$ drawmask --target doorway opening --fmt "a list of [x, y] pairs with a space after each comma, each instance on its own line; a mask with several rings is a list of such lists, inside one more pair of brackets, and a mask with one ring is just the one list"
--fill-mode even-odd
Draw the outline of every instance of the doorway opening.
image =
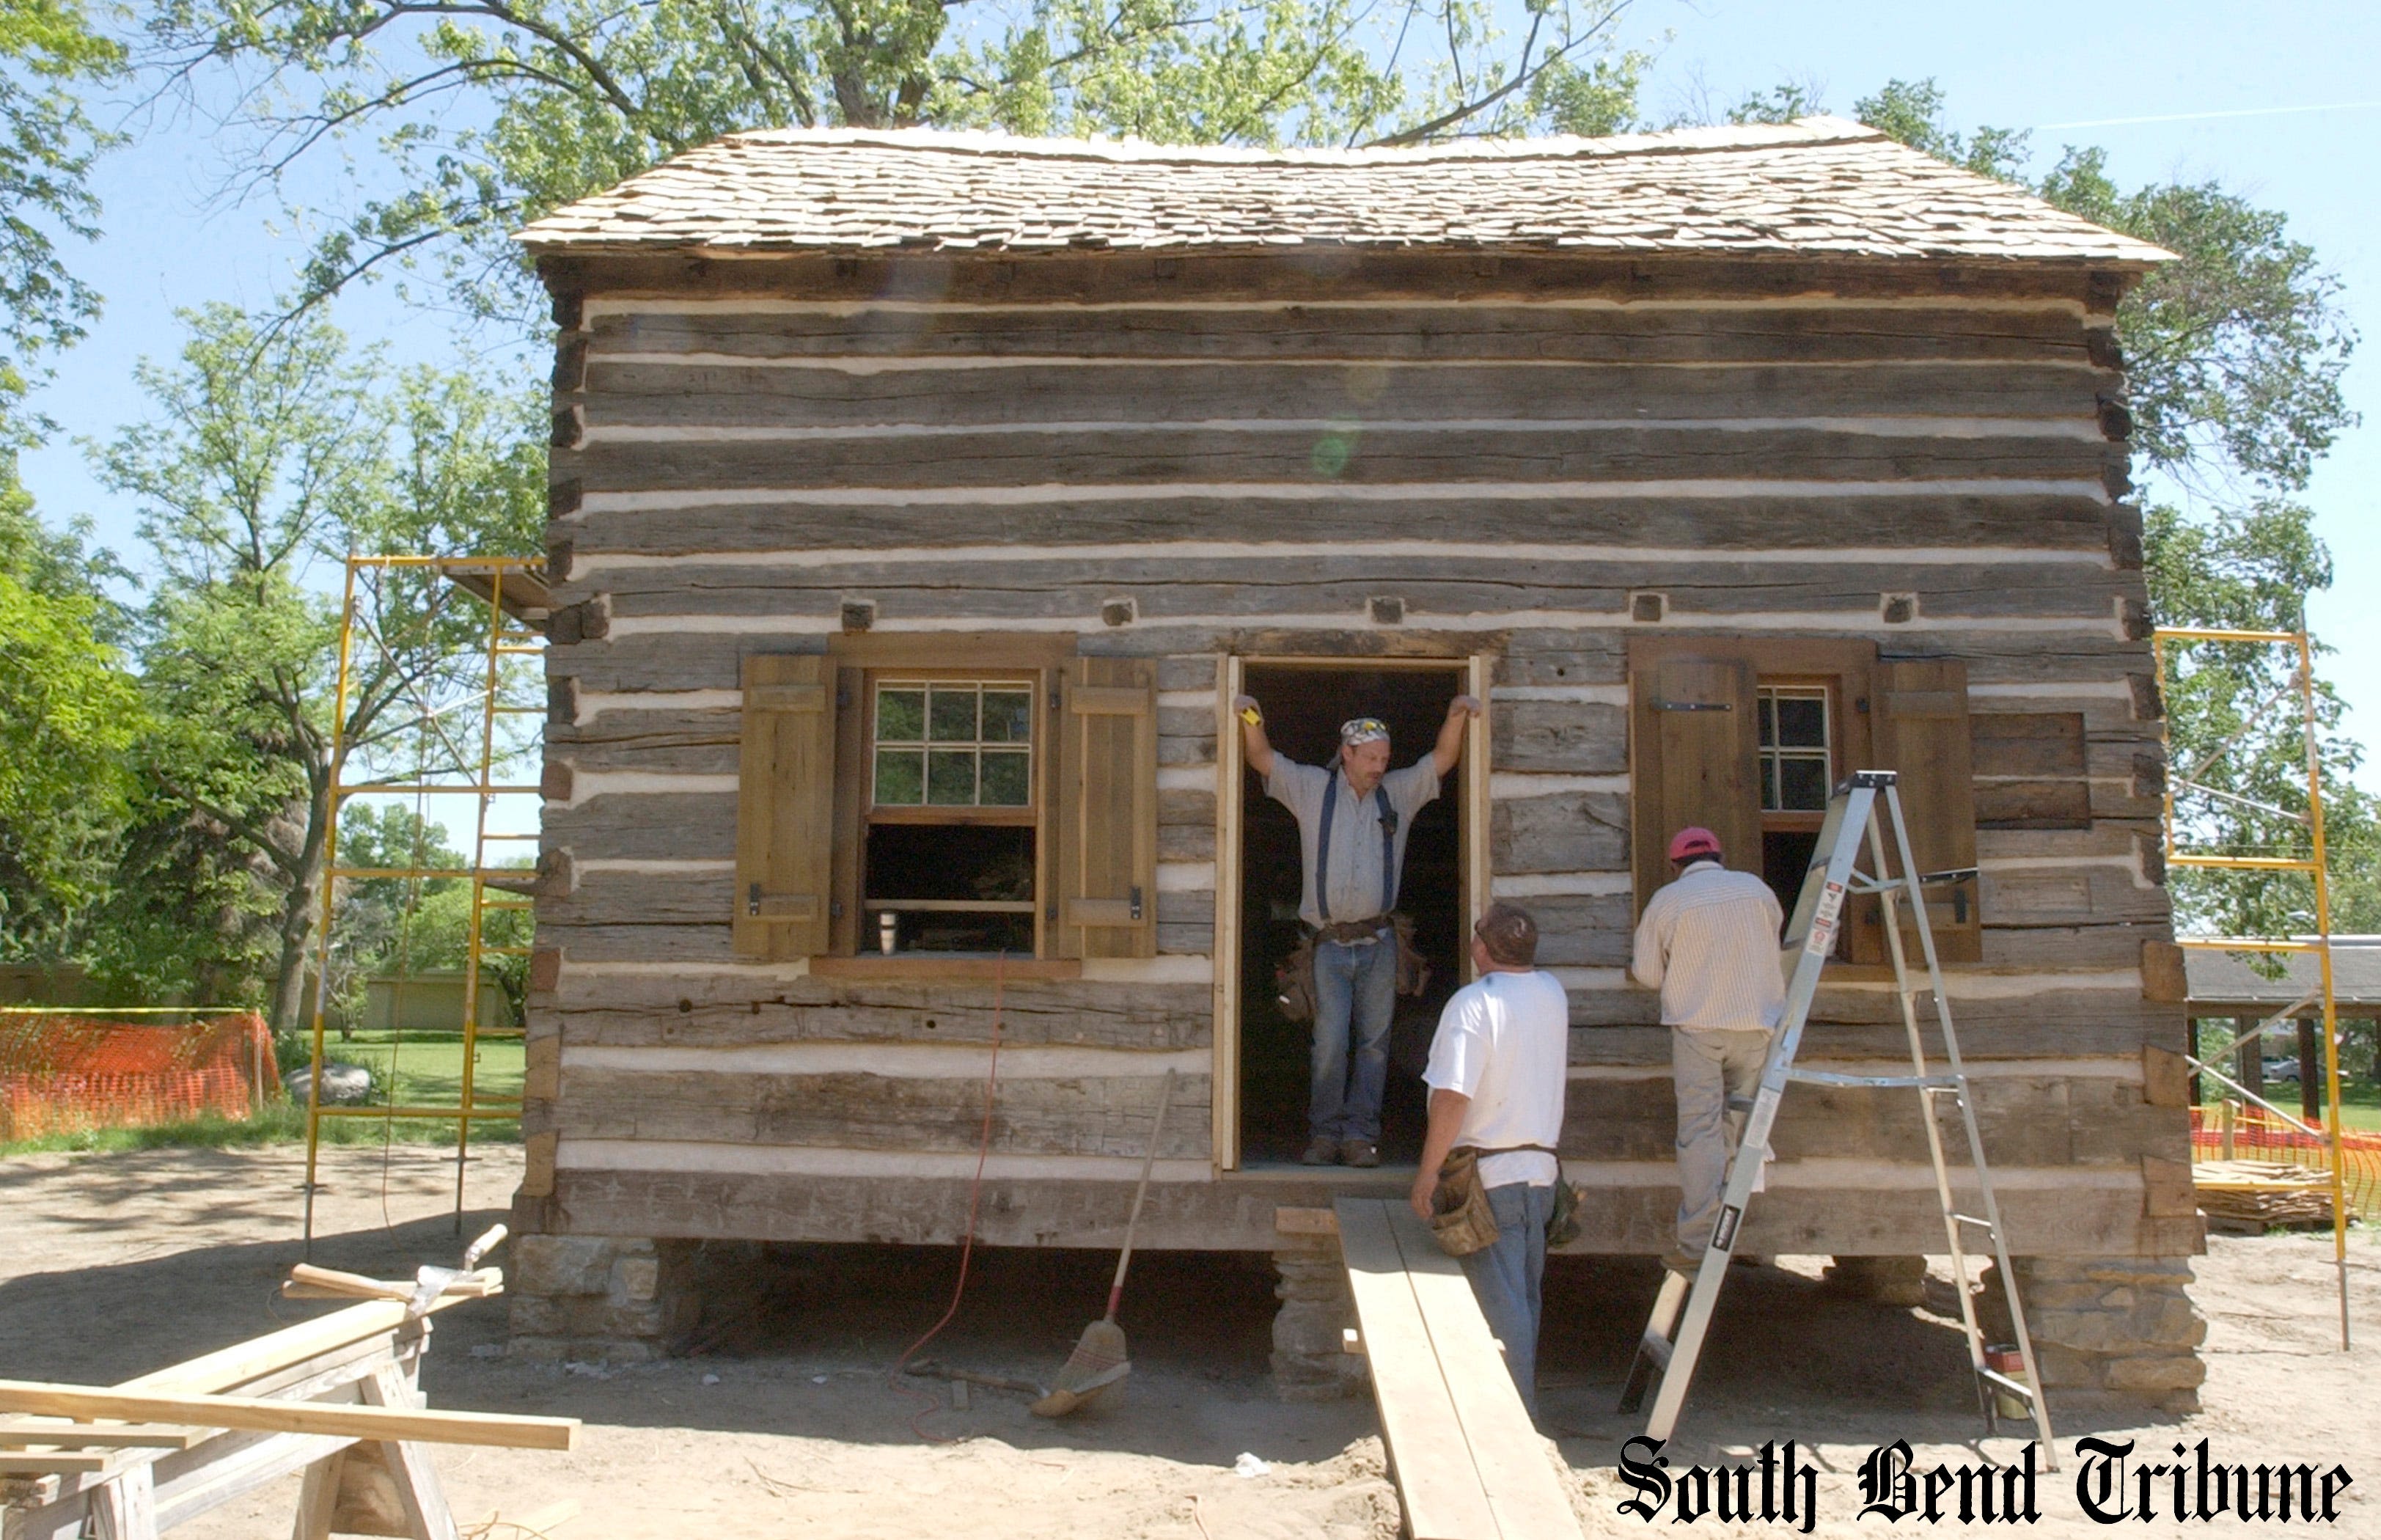
[[[1239, 1150], [1243, 1168], [1296, 1162], [1309, 1137], [1310, 1023], [1288, 1021], [1281, 1008], [1274, 972], [1302, 938], [1299, 912], [1303, 879], [1299, 827], [1287, 809], [1265, 795], [1259, 778], [1243, 767], [1239, 842]], [[1465, 903], [1462, 817], [1465, 778], [1476, 769], [1469, 753], [1410, 825], [1397, 909], [1415, 921], [1414, 942], [1430, 967], [1429, 983], [1421, 996], [1398, 996], [1389, 1039], [1380, 1149], [1385, 1165], [1413, 1165], [1419, 1157], [1426, 1119], [1426, 1091], [1421, 1080], [1440, 1010], [1462, 980]], [[1403, 768], [1431, 752], [1451, 701], [1467, 687], [1467, 664], [1450, 660], [1442, 665], [1379, 666], [1251, 662], [1243, 667], [1242, 688], [1263, 704], [1268, 739], [1276, 752], [1298, 763], [1327, 766], [1337, 760], [1339, 724], [1352, 716], [1376, 716], [1390, 727], [1393, 768]]]

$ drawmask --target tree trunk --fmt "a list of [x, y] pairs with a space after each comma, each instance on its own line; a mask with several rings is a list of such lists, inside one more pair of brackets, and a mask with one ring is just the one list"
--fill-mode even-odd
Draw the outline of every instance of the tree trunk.
[[311, 792], [306, 808], [304, 831], [277, 928], [280, 945], [271, 1003], [271, 1029], [277, 1035], [294, 1034], [311, 1025], [306, 1015], [306, 971], [309, 952], [319, 919], [331, 803], [329, 765], [308, 765]]

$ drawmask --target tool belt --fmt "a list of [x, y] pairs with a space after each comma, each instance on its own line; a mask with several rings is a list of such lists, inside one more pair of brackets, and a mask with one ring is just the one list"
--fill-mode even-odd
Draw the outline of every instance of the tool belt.
[[1495, 1243], [1501, 1233], [1478, 1172], [1478, 1161], [1483, 1155], [1527, 1152], [1544, 1153], [1557, 1156], [1557, 1175], [1545, 1237], [1549, 1249], [1575, 1241], [1581, 1231], [1578, 1216], [1580, 1191], [1560, 1177], [1557, 1151], [1534, 1144], [1490, 1149], [1459, 1145], [1452, 1150], [1441, 1167], [1432, 1200], [1433, 1212], [1428, 1223], [1442, 1250], [1451, 1256], [1470, 1255]]
[[1391, 932], [1396, 948], [1396, 993], [1419, 997], [1428, 987], [1431, 967], [1413, 943], [1414, 922], [1400, 912], [1366, 921], [1329, 925], [1304, 934], [1297, 947], [1275, 966], [1275, 981], [1277, 1002], [1284, 1019], [1295, 1024], [1313, 1021], [1315, 1014], [1314, 948], [1319, 940], [1328, 939], [1343, 945], [1373, 939], [1386, 930]]

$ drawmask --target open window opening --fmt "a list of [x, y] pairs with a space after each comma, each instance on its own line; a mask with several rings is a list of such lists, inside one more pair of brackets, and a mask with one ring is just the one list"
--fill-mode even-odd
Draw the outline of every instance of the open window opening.
[[1764, 678], [1755, 690], [1761, 818], [1762, 874], [1786, 911], [1792, 912], [1813, 858], [1835, 779], [1835, 690], [1828, 680], [1782, 681]]
[[888, 955], [897, 952], [1033, 954], [1037, 894], [1034, 682], [1031, 677], [878, 674], [869, 679], [869, 791], [863, 845], [861, 947]]
[[[1311, 1023], [1289, 1021], [1280, 1008], [1274, 970], [1300, 942], [1301, 855], [1298, 825], [1287, 809], [1265, 795], [1257, 777], [1244, 770], [1240, 826], [1239, 1149], [1243, 1167], [1295, 1162], [1308, 1140]], [[1414, 942], [1429, 964], [1430, 982], [1421, 996], [1398, 996], [1389, 1038], [1380, 1148], [1386, 1165], [1410, 1165], [1418, 1160], [1426, 1120], [1426, 1092], [1421, 1079], [1440, 1010], [1462, 980], [1465, 894], [1461, 821], [1464, 778], [1475, 770], [1469, 755], [1410, 825], [1397, 910], [1415, 920]], [[1403, 767], [1430, 752], [1452, 699], [1466, 688], [1465, 665], [1380, 667], [1249, 663], [1242, 685], [1264, 708], [1268, 738], [1276, 752], [1300, 763], [1327, 766], [1337, 759], [1339, 723], [1355, 716], [1377, 716], [1391, 729], [1392, 766]]]

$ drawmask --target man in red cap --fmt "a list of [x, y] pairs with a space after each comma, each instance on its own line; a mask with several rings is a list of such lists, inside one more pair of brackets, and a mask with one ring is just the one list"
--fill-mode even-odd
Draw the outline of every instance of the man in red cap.
[[1677, 876], [1650, 899], [1635, 934], [1631, 972], [1640, 984], [1661, 991], [1661, 1021], [1672, 1029], [1674, 1079], [1678, 1107], [1677, 1160], [1681, 1193], [1677, 1220], [1678, 1252], [1665, 1260], [1684, 1271], [1699, 1265], [1717, 1217], [1726, 1175], [1765, 1059], [1771, 1033], [1782, 1018], [1785, 994], [1779, 950], [1784, 913], [1763, 878], [1726, 868], [1718, 839], [1709, 829], [1689, 825], [1674, 835], [1667, 852]]

